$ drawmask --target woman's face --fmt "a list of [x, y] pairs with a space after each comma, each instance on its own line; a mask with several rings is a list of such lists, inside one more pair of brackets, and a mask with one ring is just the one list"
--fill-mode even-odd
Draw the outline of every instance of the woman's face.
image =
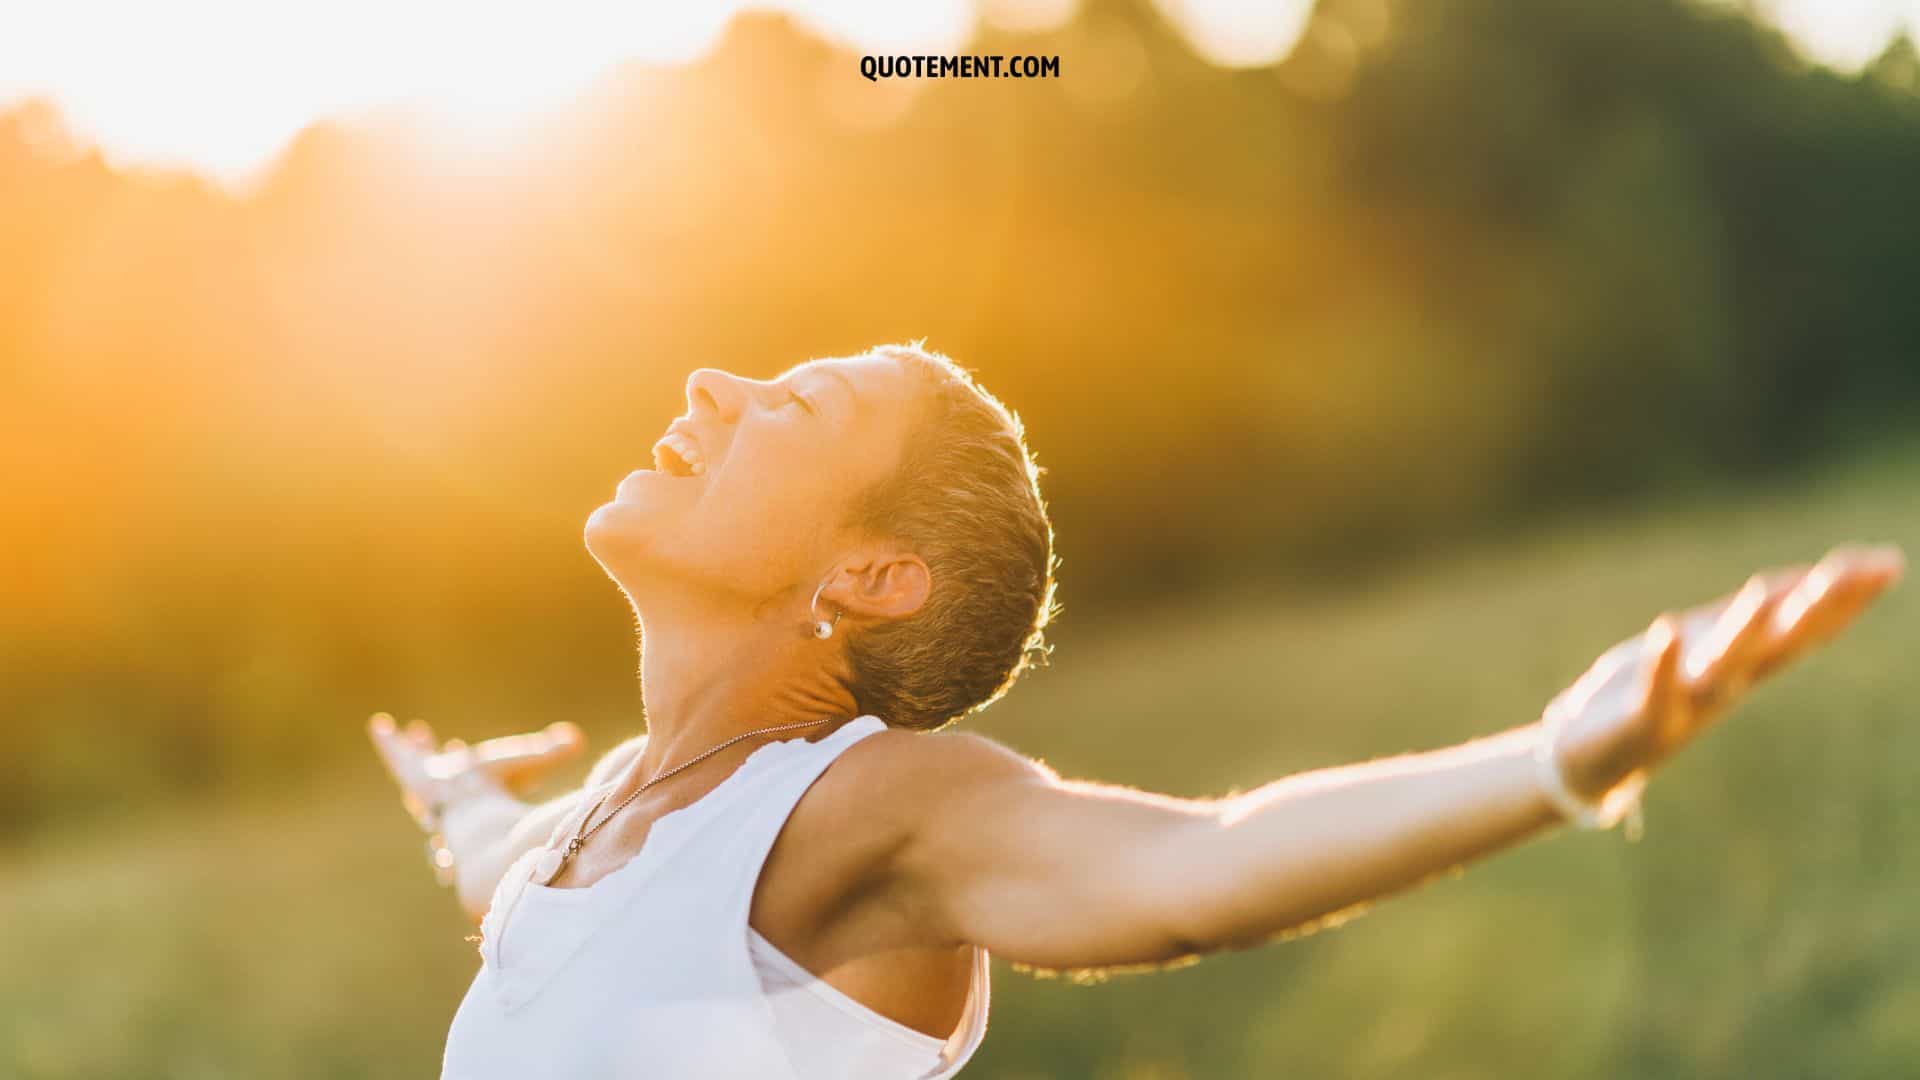
[[855, 499], [898, 467], [913, 412], [911, 377], [893, 357], [867, 356], [806, 362], [771, 380], [748, 379], [710, 368], [693, 372], [686, 385], [687, 410], [654, 446], [652, 467], [633, 472], [619, 483], [615, 498], [592, 513], [586, 527], [586, 546], [605, 569], [639, 603], [662, 593], [757, 605], [793, 588], [813, 589], [847, 548], [861, 540], [843, 528]]

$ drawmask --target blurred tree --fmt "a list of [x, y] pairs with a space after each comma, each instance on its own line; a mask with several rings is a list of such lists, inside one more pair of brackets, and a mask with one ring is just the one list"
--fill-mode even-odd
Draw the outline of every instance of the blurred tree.
[[1909, 297], [1920, 270], [1920, 122], [1914, 45], [1904, 37], [1857, 79], [1808, 68], [1738, 11], [1672, 1], [1324, 0], [1295, 55], [1273, 69], [1221, 71], [1194, 57], [1146, 0], [1090, 0], [1075, 21], [1038, 35], [986, 31], [976, 51], [1062, 55], [1060, 80], [866, 82], [851, 57], [768, 15], [740, 18], [714, 53], [687, 69], [623, 68], [514, 150], [455, 150], [424, 120], [396, 111], [310, 129], [254, 191], [237, 197], [177, 175], [111, 171], [41, 104], [0, 115], [0, 454], [8, 482], [0, 699], [26, 750], [0, 767], [0, 823], [85, 796], [218, 785], [357, 743], [355, 718], [380, 707], [454, 714], [471, 734], [522, 726], [557, 710], [631, 711], [628, 618], [576, 544], [580, 522], [678, 411], [685, 371], [709, 363], [765, 374], [805, 358], [920, 336], [978, 369], [1028, 420], [1059, 526], [1069, 609], [1083, 619], [1173, 588], [1371, 560], [1541, 510], [1776, 468], [1909, 421], [1920, 395], [1920, 308]]

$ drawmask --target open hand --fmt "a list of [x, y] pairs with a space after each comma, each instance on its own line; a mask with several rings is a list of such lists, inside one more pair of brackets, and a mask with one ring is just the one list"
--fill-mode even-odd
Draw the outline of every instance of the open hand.
[[583, 732], [571, 722], [557, 722], [538, 732], [489, 739], [472, 746], [456, 739], [437, 746], [430, 726], [418, 719], [401, 728], [389, 714], [379, 712], [369, 720], [369, 734], [385, 766], [400, 787], [408, 811], [425, 827], [433, 827], [434, 808], [444, 805], [454, 792], [485, 788], [511, 793], [535, 786], [556, 767], [579, 756], [587, 746]]
[[1905, 560], [1897, 547], [1836, 548], [1815, 565], [1756, 574], [1738, 593], [1687, 611], [1660, 615], [1647, 631], [1612, 648], [1548, 707], [1559, 712], [1563, 727], [1559, 745], [1563, 772], [1574, 793], [1596, 802], [1631, 778], [1641, 777], [1700, 734], [1758, 681], [1837, 634], [1901, 577]]

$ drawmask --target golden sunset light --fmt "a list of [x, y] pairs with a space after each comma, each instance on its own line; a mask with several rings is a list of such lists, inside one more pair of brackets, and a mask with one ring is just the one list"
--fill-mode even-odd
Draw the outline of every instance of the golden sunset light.
[[[782, 11], [831, 42], [856, 52], [953, 52], [963, 49], [981, 22], [1014, 30], [1043, 30], [1073, 17], [1080, 0], [938, 0], [909, 4], [870, 0], [719, 0], [689, 5], [587, 0], [554, 7], [494, 2], [347, 0], [326, 4], [199, 0], [164, 5], [74, 0], [41, 7], [16, 6], [0, 20], [0, 107], [34, 96], [52, 100], [72, 130], [116, 163], [190, 168], [233, 182], [253, 175], [309, 123], [394, 108], [419, 116], [454, 136], [506, 137], [544, 112], [567, 102], [623, 62], [680, 63], [702, 56], [738, 12], [752, 8]], [[1227, 68], [1272, 65], [1292, 52], [1314, 8], [1312, 0], [1153, 0], [1199, 55]], [[1859, 67], [1901, 29], [1920, 23], [1920, 4], [1901, 0], [1767, 0], [1760, 6], [1815, 59], [1843, 68]], [[1384, 0], [1354, 5], [1369, 26], [1384, 18]]]
[[1236, 1080], [1244, 1078], [1575, 1080], [1902, 1076], [1920, 1059], [1919, 591], [1900, 582], [1919, 546], [1920, 0], [0, 0], [0, 1064], [0, 1080], [619, 1080]]

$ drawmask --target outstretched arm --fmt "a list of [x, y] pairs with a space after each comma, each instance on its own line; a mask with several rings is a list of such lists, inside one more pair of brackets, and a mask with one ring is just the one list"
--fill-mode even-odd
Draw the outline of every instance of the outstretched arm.
[[[978, 943], [1016, 961], [1047, 968], [1082, 969], [1154, 963], [1252, 944], [1326, 919], [1531, 836], [1560, 820], [1534, 756], [1541, 727], [1530, 725], [1457, 747], [1291, 776], [1232, 799], [1187, 800], [1068, 780], [985, 739], [963, 737], [923, 761], [942, 775], [908, 777], [881, 812], [900, 812], [904, 824], [880, 886], [887, 905], [912, 914], [923, 944]], [[1751, 683], [1844, 626], [1900, 575], [1897, 551], [1838, 551], [1814, 568], [1762, 576], [1727, 601], [1656, 620], [1649, 632], [1611, 651], [1553, 704], [1564, 719], [1556, 763], [1567, 787], [1582, 800], [1599, 802], [1637, 781], [1705, 728]]]
[[369, 733], [385, 764], [401, 788], [405, 807], [425, 825], [438, 813], [438, 825], [453, 860], [453, 884], [460, 909], [476, 923], [484, 916], [502, 874], [526, 851], [545, 842], [574, 805], [581, 791], [609, 780], [630, 762], [645, 743], [644, 735], [626, 741], [600, 758], [581, 787], [544, 802], [530, 803], [515, 796], [514, 789], [531, 785], [558, 765], [577, 757], [586, 744], [577, 726], [564, 723], [552, 725], [540, 732], [494, 739], [468, 747], [456, 740], [437, 747], [430, 728], [418, 719], [402, 729], [385, 713], [371, 719]]
[[981, 739], [971, 739], [951, 781], [967, 793], [943, 808], [952, 825], [931, 827], [903, 852], [902, 861], [942, 942], [980, 944], [1015, 962], [1056, 970], [1151, 964], [1251, 944], [1303, 927], [1510, 844], [1555, 822], [1555, 811], [1539, 790], [1533, 767], [1531, 731], [1520, 729], [1464, 746], [1291, 776], [1229, 800], [1189, 800], [1057, 778], [1050, 770]]

